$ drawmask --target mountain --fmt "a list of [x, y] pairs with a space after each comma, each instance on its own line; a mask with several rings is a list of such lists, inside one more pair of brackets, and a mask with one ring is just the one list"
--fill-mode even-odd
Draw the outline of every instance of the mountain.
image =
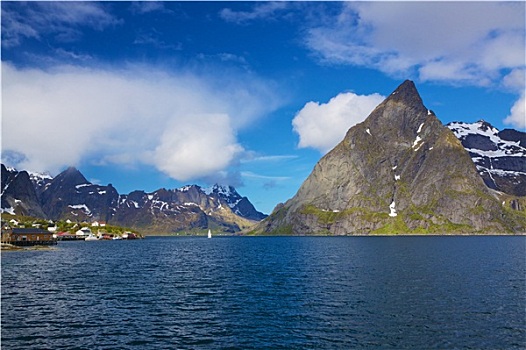
[[43, 209], [49, 219], [64, 219], [68, 218], [72, 220], [87, 221], [97, 220], [98, 221], [109, 221], [112, 212], [111, 208], [117, 205], [119, 196], [116, 190], [111, 184], [107, 186], [94, 185], [87, 180], [76, 168], [71, 167], [58, 175], [50, 182], [42, 188], [39, 194]]
[[241, 197], [237, 192], [234, 187], [230, 186], [221, 186], [216, 184], [212, 187], [203, 190], [209, 195], [214, 195], [220, 198], [225, 201], [235, 214], [240, 216], [251, 220], [258, 221], [262, 220], [268, 216], [256, 210], [252, 203], [248, 199], [247, 197]]
[[1, 184], [2, 188], [1, 197], [1, 205], [2, 211], [14, 214], [17, 211], [25, 215], [39, 217], [46, 217], [34, 187], [29, 176], [28, 172], [24, 171], [19, 172], [11, 168], [7, 168], [1, 163]]
[[203, 229], [210, 229], [233, 233], [254, 225], [253, 221], [235, 214], [226, 201], [213, 193], [208, 194], [199, 186], [193, 185], [171, 190], [161, 189], [148, 194], [143, 191], [135, 191], [127, 195], [120, 196], [118, 204], [115, 208], [110, 221], [123, 225], [130, 225], [147, 233], [172, 232], [187, 231]]
[[256, 234], [292, 234], [301, 235], [320, 234], [341, 235], [345, 234], [454, 233], [520, 232], [526, 231], [526, 216], [524, 212], [513, 210], [511, 204], [515, 199], [505, 198], [485, 185], [469, 155], [455, 135], [439, 121], [433, 112], [425, 107], [412, 81], [405, 81], [372, 112], [365, 121], [352, 127], [341, 142], [318, 162], [295, 196], [283, 204], [279, 204], [268, 218], [259, 223], [252, 232]]
[[253, 225], [256, 220], [260, 220], [266, 216], [257, 211], [246, 197], [241, 197], [234, 188], [216, 185], [208, 189], [193, 185], [171, 190], [161, 189], [154, 192], [134, 191], [126, 195], [120, 195], [111, 184], [107, 186], [92, 184], [76, 169], [71, 167], [53, 178], [47, 174], [19, 172], [14, 169], [9, 169], [2, 165], [2, 211], [51, 219], [69, 219], [73, 221], [102, 221], [113, 224], [135, 228], [144, 233], [168, 233], [184, 231], [211, 229], [227, 232], [235, 232]]
[[486, 185], [491, 188], [511, 195], [520, 196], [526, 196], [526, 133], [510, 129], [500, 131], [487, 122], [481, 121], [474, 123], [455, 122], [447, 124], [447, 127], [452, 130], [470, 155]]

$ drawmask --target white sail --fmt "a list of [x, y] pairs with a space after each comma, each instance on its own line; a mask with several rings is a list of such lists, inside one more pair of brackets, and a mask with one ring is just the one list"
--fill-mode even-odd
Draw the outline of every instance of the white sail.
[[212, 235], [210, 229], [208, 231], [208, 238], [212, 238]]

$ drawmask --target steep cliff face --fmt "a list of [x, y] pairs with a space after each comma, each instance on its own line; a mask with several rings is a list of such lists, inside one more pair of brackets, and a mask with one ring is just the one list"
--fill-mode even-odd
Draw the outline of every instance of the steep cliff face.
[[453, 133], [438, 120], [434, 113], [425, 107], [412, 81], [405, 81], [361, 123], [351, 128], [342, 142], [322, 158], [293, 198], [276, 208], [271, 215], [257, 226], [255, 233], [312, 234], [429, 233], [494, 232], [515, 232], [525, 230], [525, 218], [519, 213], [503, 206], [496, 196], [484, 184], [468, 154]]

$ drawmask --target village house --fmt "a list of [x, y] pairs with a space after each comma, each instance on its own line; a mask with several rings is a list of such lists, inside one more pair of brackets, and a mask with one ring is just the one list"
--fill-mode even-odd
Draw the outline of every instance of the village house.
[[44, 230], [37, 228], [13, 228], [12, 230], [8, 230], [3, 233], [1, 239], [2, 243], [8, 243], [13, 245], [22, 246], [45, 245], [52, 245], [57, 244], [57, 238], [51, 233], [46, 230]]

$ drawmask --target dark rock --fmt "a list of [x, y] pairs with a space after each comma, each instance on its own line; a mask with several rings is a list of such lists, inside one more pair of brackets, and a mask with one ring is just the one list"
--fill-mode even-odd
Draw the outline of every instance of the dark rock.
[[29, 174], [25, 171], [8, 170], [2, 163], [1, 165], [1, 184], [2, 188], [1, 199], [1, 206], [4, 210], [21, 215], [40, 217], [44, 217], [45, 215], [34, 187], [30, 179]]
[[498, 136], [503, 140], [517, 142], [519, 142], [519, 145], [526, 148], [526, 133], [511, 129], [505, 129], [499, 132], [498, 131]]

